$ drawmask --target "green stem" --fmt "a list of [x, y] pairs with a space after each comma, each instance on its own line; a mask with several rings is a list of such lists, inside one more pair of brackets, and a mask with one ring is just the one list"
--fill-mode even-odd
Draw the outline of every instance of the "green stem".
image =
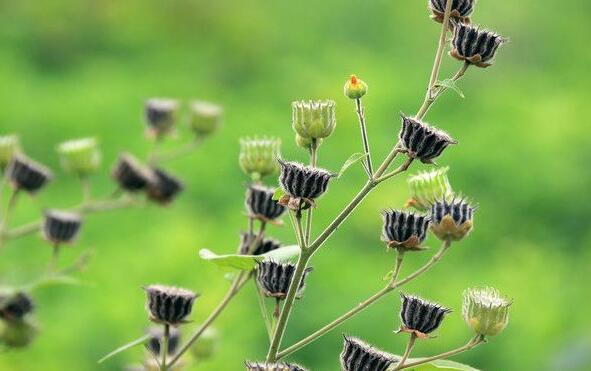
[[271, 320], [269, 318], [268, 310], [267, 309], [264, 296], [263, 294], [257, 285], [255, 281], [252, 282], [255, 282], [254, 286], [256, 290], [257, 294], [257, 298], [259, 305], [260, 310], [265, 324], [265, 326], [269, 340], [270, 342], [272, 338], [272, 336], [273, 326]]
[[408, 342], [404, 353], [402, 357], [398, 363], [398, 366], [393, 370], [395, 371], [399, 370], [403, 368], [404, 364], [410, 355], [414, 347], [417, 337], [415, 333], [411, 333], [410, 337]]
[[88, 178], [88, 176], [80, 176], [80, 182], [82, 190], [82, 195], [83, 203], [85, 203], [90, 202], [91, 198], [91, 184]]
[[[304, 240], [306, 245], [308, 245], [310, 240], [312, 225], [313, 211], [313, 207], [309, 207], [307, 214], [306, 223], [305, 235]], [[317, 139], [312, 139], [310, 150], [310, 166], [315, 168], [317, 166], [318, 148], [318, 143]]]
[[2, 219], [0, 222], [0, 247], [2, 246], [6, 237], [5, 231], [8, 226], [9, 219], [13, 210], [15, 208], [19, 192], [19, 188], [15, 188], [12, 192], [8, 201], [8, 203]]
[[366, 163], [368, 175], [370, 179], [373, 177], [373, 168], [371, 155], [367, 132], [366, 127], [366, 122], [364, 112], [364, 108], [361, 102], [361, 98], [355, 99], [356, 108], [356, 112], [360, 126], [365, 155], [366, 157]]
[[381, 182], [382, 182], [401, 173], [405, 171], [409, 168], [412, 163], [414, 159], [410, 157], [405, 161], [405, 162], [396, 169], [382, 176], [376, 181]]
[[395, 370], [399, 370], [417, 366], [423, 364], [434, 361], [440, 359], [445, 359], [457, 354], [470, 350], [480, 344], [485, 342], [485, 337], [478, 335], [471, 339], [468, 343], [463, 346], [450, 351], [446, 352], [433, 356], [419, 359], [415, 361], [407, 363], [395, 369]]
[[160, 364], [160, 367], [161, 371], [167, 371], [168, 369], [167, 360], [167, 356], [169, 347], [170, 329], [170, 325], [168, 324], [164, 324], [163, 345], [161, 348], [162, 356]]
[[199, 139], [195, 139], [181, 147], [167, 152], [153, 153], [151, 157], [151, 164], [155, 165], [159, 163], [170, 161], [190, 154], [194, 151], [201, 145], [202, 141]]

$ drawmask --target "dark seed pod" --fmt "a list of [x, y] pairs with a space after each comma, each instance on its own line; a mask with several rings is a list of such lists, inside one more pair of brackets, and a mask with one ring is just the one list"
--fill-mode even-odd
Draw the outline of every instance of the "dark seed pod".
[[357, 338], [348, 336], [345, 335], [343, 350], [340, 356], [341, 368], [344, 371], [385, 371], [393, 364], [398, 363], [394, 356], [379, 350], [369, 345]]
[[327, 189], [329, 180], [335, 175], [325, 170], [302, 165], [298, 163], [279, 160], [281, 171], [279, 179], [281, 185], [285, 192], [294, 198], [313, 200], [322, 195]]
[[28, 158], [21, 154], [14, 154], [7, 169], [7, 177], [11, 184], [18, 190], [23, 190], [31, 194], [35, 193], [47, 184], [53, 177], [52, 172], [46, 167]]
[[160, 169], [153, 169], [154, 179], [148, 184], [147, 195], [148, 193], [148, 198], [162, 204], [166, 204], [172, 201], [183, 189], [182, 183], [175, 177]]
[[175, 124], [178, 108], [178, 102], [171, 99], [164, 99], [154, 98], [148, 100], [145, 105], [145, 110], [146, 120], [150, 132], [156, 136], [160, 137], [170, 132]]
[[14, 322], [22, 320], [26, 315], [33, 312], [35, 306], [32, 298], [27, 294], [23, 292], [17, 292], [17, 293], [6, 295], [0, 295], [0, 318], [8, 322]]
[[383, 211], [383, 221], [382, 240], [387, 243], [389, 248], [397, 248], [405, 250], [421, 250], [421, 245], [427, 235], [427, 231], [430, 221], [427, 216], [398, 210]]
[[[265, 296], [283, 299], [286, 297], [289, 287], [296, 268], [295, 264], [287, 263], [283, 264], [268, 260], [257, 263], [257, 284], [262, 289]], [[312, 271], [312, 267], [306, 268], [306, 269], [298, 287], [297, 298], [301, 297], [305, 286], [305, 281], [308, 274]]]
[[483, 30], [465, 23], [460, 23], [455, 28], [450, 55], [459, 60], [481, 67], [487, 67], [492, 65], [492, 61], [498, 49], [505, 41], [503, 37], [494, 32]]
[[117, 163], [112, 171], [112, 175], [121, 188], [129, 192], [137, 192], [146, 189], [150, 183], [156, 183], [156, 177], [150, 169], [142, 165], [135, 157], [130, 154], [125, 153], [120, 156]]
[[256, 237], [247, 233], [241, 233], [241, 241], [239, 249], [239, 253], [243, 255], [259, 255], [264, 254], [277, 249], [281, 247], [281, 243], [274, 239], [268, 238], [264, 238], [259, 242], [258, 246], [254, 247], [254, 250], [252, 254], [249, 254], [249, 250]]
[[400, 140], [401, 150], [407, 153], [410, 157], [418, 159], [424, 163], [432, 163], [434, 159], [438, 157], [448, 145], [458, 143], [443, 131], [430, 126], [418, 120], [402, 115], [402, 128], [399, 135]]
[[473, 216], [475, 209], [469, 202], [464, 199], [454, 199], [449, 202], [444, 199], [436, 201], [432, 206], [431, 211], [431, 229], [436, 236], [443, 240], [451, 240], [455, 241], [460, 240], [468, 234], [473, 229]]
[[[151, 337], [147, 340], [146, 347], [151, 353], [157, 357], [161, 355], [161, 345], [164, 337], [164, 333], [163, 328], [159, 326], [155, 326], [148, 330], [148, 334]], [[169, 355], [175, 354], [180, 344], [180, 340], [181, 336], [180, 331], [176, 328], [171, 328], [169, 333], [168, 350]]]
[[50, 210], [45, 212], [43, 228], [43, 234], [45, 239], [56, 244], [59, 243], [69, 243], [74, 241], [78, 234], [82, 223], [82, 219], [78, 214], [74, 213], [56, 210]]
[[247, 371], [305, 371], [307, 370], [297, 364], [289, 363], [267, 363], [251, 362], [247, 361], [245, 364]]
[[247, 191], [245, 203], [249, 216], [267, 222], [271, 222], [278, 218], [282, 215], [286, 208], [273, 199], [274, 191], [272, 188], [262, 187], [264, 186], [251, 185]]
[[162, 323], [174, 326], [185, 322], [185, 318], [191, 313], [192, 307], [197, 295], [189, 290], [180, 288], [157, 285], [151, 285], [145, 288], [147, 295], [147, 301], [146, 306], [150, 314], [150, 319], [157, 323]]
[[437, 304], [428, 302], [416, 296], [401, 294], [402, 306], [400, 315], [403, 324], [400, 329], [401, 332], [413, 333], [420, 338], [427, 338], [429, 334], [439, 327], [445, 315], [452, 311]]
[[[453, 0], [451, 7], [450, 19], [459, 22], [470, 23], [470, 16], [474, 9], [475, 0]], [[443, 23], [444, 16], [445, 10], [447, 4], [447, 0], [429, 0], [429, 8], [433, 14], [431, 18], [439, 23]]]

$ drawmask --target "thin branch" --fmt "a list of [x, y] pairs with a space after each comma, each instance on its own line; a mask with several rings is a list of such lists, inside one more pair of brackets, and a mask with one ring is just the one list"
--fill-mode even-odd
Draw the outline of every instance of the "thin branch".
[[377, 181], [378, 182], [382, 182], [405, 171], [409, 168], [412, 163], [414, 159], [415, 158], [408, 157], [406, 161], [396, 169], [380, 177]]
[[162, 353], [160, 365], [160, 370], [163, 371], [167, 371], [168, 369], [167, 360], [166, 358], [168, 353], [169, 347], [170, 329], [170, 325], [166, 324], [164, 324], [163, 345], [162, 349], [161, 350]]
[[151, 158], [151, 164], [156, 165], [160, 163], [170, 161], [190, 154], [196, 150], [202, 144], [202, 140], [196, 139], [187, 143], [183, 146], [167, 152], [154, 153]]
[[[309, 244], [311, 233], [312, 227], [313, 211], [313, 207], [310, 207], [307, 212], [306, 225], [304, 241], [306, 246]], [[318, 154], [318, 142], [316, 139], [312, 139], [310, 150], [310, 166], [314, 168], [317, 166]]]
[[398, 366], [393, 370], [395, 371], [399, 370], [403, 368], [406, 361], [409, 357], [414, 347], [417, 337], [415, 333], [411, 333], [404, 353], [398, 364]]
[[395, 370], [399, 370], [417, 366], [426, 363], [434, 361], [440, 359], [445, 359], [457, 354], [470, 350], [480, 344], [486, 341], [483, 336], [478, 335], [471, 339], [468, 343], [463, 346], [456, 349], [433, 356], [419, 359], [415, 361], [411, 362], [405, 364], [401, 367], [396, 368]]
[[356, 107], [356, 111], [358, 119], [360, 126], [365, 156], [366, 154], [366, 163], [368, 175], [370, 179], [373, 177], [373, 168], [371, 155], [367, 132], [366, 128], [365, 111], [364, 107], [363, 107], [361, 102], [361, 98], [357, 98], [355, 101]]

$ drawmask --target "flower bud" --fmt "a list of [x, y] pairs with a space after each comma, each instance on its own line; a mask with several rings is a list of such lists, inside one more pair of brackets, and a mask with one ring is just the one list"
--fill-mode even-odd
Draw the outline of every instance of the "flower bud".
[[15, 135], [9, 135], [5, 136], [0, 136], [0, 171], [4, 171], [4, 170], [8, 165], [12, 159], [13, 155], [20, 152], [20, 143], [19, 138]]
[[150, 183], [156, 183], [156, 177], [151, 170], [140, 163], [135, 157], [125, 152], [124, 154], [120, 155], [118, 161], [112, 171], [112, 176], [122, 189], [129, 192], [137, 192], [146, 189]]
[[156, 323], [161, 323], [175, 326], [185, 322], [185, 318], [191, 313], [193, 304], [197, 296], [194, 292], [186, 289], [159, 285], [151, 285], [145, 288], [147, 295], [147, 301], [146, 306], [150, 316], [150, 320]]
[[503, 37], [494, 32], [479, 29], [478, 27], [460, 23], [455, 28], [452, 43], [452, 49], [450, 53], [451, 56], [461, 61], [472, 64], [476, 66], [485, 68], [490, 66], [500, 45], [506, 41]]
[[335, 176], [326, 170], [303, 165], [295, 162], [290, 162], [279, 160], [280, 166], [280, 174], [279, 181], [283, 190], [287, 193], [288, 203], [286, 198], [280, 200], [281, 203], [290, 205], [289, 201], [296, 201], [295, 209], [299, 208], [300, 200], [305, 201], [306, 206], [314, 205], [314, 200], [319, 197], [327, 190], [329, 180]]
[[[287, 296], [288, 289], [296, 268], [295, 264], [289, 263], [285, 263], [283, 264], [268, 260], [260, 262], [257, 262], [257, 274], [256, 278], [258, 286], [262, 289], [265, 296], [272, 297], [279, 299], [283, 299]], [[296, 298], [300, 298], [303, 294], [305, 286], [305, 281], [308, 274], [313, 270], [309, 266], [305, 271], [303, 276], [299, 284]]]
[[190, 105], [190, 114], [189, 123], [190, 127], [197, 137], [204, 137], [209, 135], [216, 131], [222, 125], [223, 111], [221, 107], [212, 103], [199, 101], [193, 101]]
[[274, 189], [256, 185], [251, 185], [247, 191], [245, 204], [249, 217], [257, 219], [266, 222], [272, 222], [279, 218], [284, 212], [286, 208], [273, 199]]
[[21, 321], [27, 315], [33, 312], [35, 306], [32, 298], [26, 292], [15, 292], [17, 293], [0, 294], [0, 318], [7, 322], [14, 322]]
[[400, 315], [403, 324], [398, 332], [406, 332], [414, 334], [419, 338], [427, 338], [429, 334], [439, 327], [445, 315], [451, 312], [451, 310], [443, 307], [438, 304], [432, 303], [416, 296], [401, 294], [402, 306]]
[[145, 104], [145, 114], [148, 127], [148, 133], [158, 138], [160, 138], [171, 132], [176, 122], [177, 118], [179, 105], [176, 100], [163, 98], [151, 98]]
[[240, 166], [243, 172], [255, 180], [259, 180], [264, 177], [272, 174], [276, 171], [278, 166], [277, 161], [280, 155], [281, 140], [277, 138], [265, 138], [259, 139], [255, 137], [254, 139], [246, 138], [240, 140], [241, 148], [239, 159]]
[[253, 252], [249, 253], [251, 248], [251, 244], [255, 242], [256, 236], [245, 233], [241, 233], [241, 241], [239, 249], [239, 253], [242, 255], [261, 255], [277, 249], [281, 247], [281, 243], [274, 239], [268, 238], [264, 238], [259, 242], [258, 246], [252, 246]]
[[21, 320], [13, 322], [4, 322], [0, 327], [0, 344], [4, 345], [11, 348], [22, 348], [31, 344], [39, 332], [38, 327], [29, 321], [25, 320]]
[[297, 101], [292, 103], [292, 126], [296, 133], [302, 137], [314, 139], [325, 138], [331, 135], [334, 130], [336, 125], [335, 102], [329, 100], [324, 101]]
[[348, 336], [344, 336], [344, 346], [340, 358], [342, 371], [364, 371], [369, 370], [374, 371], [384, 371], [397, 362], [394, 356], [377, 349], [369, 345], [357, 338]]
[[428, 216], [397, 210], [383, 211], [383, 220], [382, 241], [386, 242], [388, 247], [399, 249], [402, 251], [415, 251], [422, 250], [421, 244], [425, 239], [427, 235], [427, 230], [430, 222]]
[[305, 371], [307, 370], [296, 364], [290, 363], [268, 363], [250, 362], [248, 361], [245, 363], [247, 371]]
[[210, 358], [217, 352], [219, 345], [219, 334], [217, 330], [213, 328], [209, 327], [201, 334], [198, 341], [194, 342], [191, 348], [191, 352], [192, 356], [198, 360], [204, 360]]
[[399, 135], [401, 150], [407, 153], [409, 157], [418, 159], [424, 163], [433, 163], [433, 160], [439, 156], [448, 145], [458, 143], [443, 131], [430, 126], [418, 120], [406, 116], [402, 116], [402, 128]]
[[[450, 19], [456, 22], [470, 23], [470, 16], [474, 10], [474, 6], [475, 0], [453, 0], [451, 7]], [[429, 0], [429, 7], [433, 15], [430, 17], [434, 20], [439, 23], [443, 23], [447, 0]]]
[[82, 177], [87, 176], [95, 172], [99, 167], [101, 160], [101, 156], [97, 146], [96, 138], [85, 138], [83, 139], [73, 140], [61, 143], [57, 149], [60, 156], [60, 161], [63, 168], [67, 171]]
[[431, 211], [431, 230], [436, 236], [442, 240], [447, 240], [458, 241], [465, 237], [473, 228], [473, 214], [476, 208], [469, 204], [465, 199], [453, 199], [449, 202], [444, 199], [436, 201], [432, 206]]
[[[296, 133], [295, 136], [295, 141], [298, 146], [302, 148], [309, 149], [307, 150], [311, 149], [312, 143], [313, 143], [313, 139], [311, 138], [307, 138], [303, 137]], [[316, 141], [316, 147], [318, 147], [322, 144], [323, 140], [322, 138], [317, 138]]]
[[70, 243], [74, 241], [77, 236], [82, 223], [81, 217], [78, 214], [64, 211], [54, 210], [45, 211], [43, 226], [43, 234], [45, 239], [55, 244], [62, 243]]
[[154, 179], [148, 183], [147, 194], [150, 200], [163, 204], [167, 204], [176, 198], [183, 189], [183, 185], [177, 178], [166, 172], [160, 169], [153, 169], [152, 172], [154, 176]]
[[472, 288], [464, 292], [462, 314], [467, 325], [479, 335], [489, 336], [493, 336], [498, 334], [504, 330], [508, 323], [509, 317], [509, 308], [513, 302], [502, 296], [495, 288]]
[[52, 172], [46, 167], [20, 154], [15, 154], [12, 159], [7, 169], [7, 177], [15, 189], [19, 190], [23, 190], [31, 194], [35, 193], [45, 186], [53, 177]]
[[425, 172], [421, 172], [409, 178], [408, 183], [411, 194], [411, 198], [408, 203], [408, 205], [423, 211], [429, 209], [434, 202], [439, 199], [449, 200], [453, 196], [453, 192], [447, 176], [449, 166], [436, 169]]
[[359, 99], [363, 97], [367, 92], [368, 87], [366, 83], [360, 79], [358, 79], [356, 75], [351, 75], [350, 79], [346, 83], [344, 87], [344, 92], [345, 96], [351, 99]]
[[[146, 347], [150, 353], [157, 357], [161, 357], [161, 347], [164, 337], [164, 329], [160, 326], [153, 326], [148, 331], [149, 339], [147, 340]], [[168, 354], [171, 355], [175, 354], [180, 344], [181, 336], [180, 331], [176, 328], [171, 328], [169, 333], [168, 348]]]

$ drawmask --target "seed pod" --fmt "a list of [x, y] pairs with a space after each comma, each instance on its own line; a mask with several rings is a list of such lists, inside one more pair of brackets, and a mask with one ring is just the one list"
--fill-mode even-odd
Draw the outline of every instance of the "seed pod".
[[24, 292], [16, 292], [18, 293], [6, 294], [0, 294], [0, 318], [7, 322], [12, 322], [21, 321], [27, 315], [33, 312], [35, 308], [34, 302], [30, 295]]
[[464, 199], [454, 199], [450, 201], [444, 199], [436, 201], [432, 206], [431, 211], [431, 230], [436, 236], [442, 240], [449, 240], [458, 241], [465, 237], [473, 228], [473, 214], [476, 208]]
[[292, 103], [292, 126], [296, 133], [302, 137], [314, 139], [325, 138], [331, 135], [336, 126], [335, 102], [331, 100], [323, 101], [297, 101]]
[[204, 360], [212, 357], [217, 351], [219, 347], [219, 335], [218, 331], [214, 328], [208, 327], [204, 331], [199, 338], [199, 341], [193, 343], [190, 350], [193, 357], [198, 360]]
[[[457, 22], [470, 23], [470, 16], [474, 10], [475, 0], [453, 0], [451, 7], [450, 20]], [[429, 8], [433, 14], [431, 17], [434, 20], [439, 23], [443, 23], [444, 15], [447, 3], [447, 0], [429, 0]]]
[[192, 307], [197, 295], [189, 290], [180, 288], [158, 285], [151, 285], [145, 288], [147, 295], [147, 300], [146, 307], [150, 314], [150, 318], [153, 322], [166, 324], [175, 326], [185, 322], [185, 318], [191, 313]]
[[268, 363], [250, 362], [248, 361], [245, 363], [247, 371], [305, 371], [307, 370], [296, 364], [290, 363]]
[[259, 180], [264, 177], [272, 174], [276, 172], [278, 165], [277, 161], [280, 155], [281, 140], [277, 138], [264, 138], [260, 139], [256, 138], [244, 138], [240, 140], [241, 148], [239, 159], [240, 166], [243, 172], [255, 180]]
[[112, 171], [112, 176], [122, 189], [129, 192], [137, 192], [146, 189], [150, 183], [156, 182], [156, 177], [151, 170], [140, 163], [135, 157], [128, 153], [120, 154], [118, 161]]
[[162, 204], [166, 204], [174, 200], [183, 189], [182, 183], [175, 177], [161, 169], [154, 168], [152, 171], [154, 179], [148, 183], [147, 194], [149, 199]]
[[190, 127], [197, 137], [204, 137], [209, 135], [218, 130], [222, 123], [223, 111], [221, 107], [215, 104], [201, 101], [193, 101], [190, 105], [190, 116], [189, 123]]
[[400, 249], [404, 251], [415, 250], [422, 250], [421, 244], [425, 240], [430, 220], [427, 216], [398, 210], [390, 210], [382, 212], [383, 220], [382, 241], [386, 242], [389, 248], [393, 248]]
[[341, 368], [344, 371], [386, 371], [389, 367], [397, 362], [396, 358], [392, 355], [377, 349], [369, 345], [357, 338], [344, 335], [344, 345], [343, 350], [340, 356]]
[[[159, 357], [161, 354], [161, 347], [164, 337], [164, 329], [160, 326], [152, 326], [148, 331], [149, 338], [146, 343], [146, 347], [154, 356]], [[180, 344], [181, 339], [181, 335], [180, 331], [176, 328], [171, 328], [169, 333], [168, 348], [168, 354], [171, 355], [175, 354], [177, 349]]]
[[367, 84], [362, 80], [358, 79], [356, 75], [351, 75], [350, 79], [346, 83], [344, 87], [344, 92], [345, 96], [351, 99], [359, 99], [364, 96], [367, 92], [368, 88]]
[[431, 208], [431, 206], [436, 200], [441, 199], [450, 200], [453, 195], [453, 191], [448, 179], [447, 174], [449, 167], [445, 167], [424, 172], [421, 172], [408, 178], [408, 184], [410, 189], [411, 197], [407, 204], [419, 210], [424, 211]]
[[443, 131], [430, 126], [418, 120], [406, 116], [402, 116], [402, 128], [399, 134], [401, 150], [406, 153], [412, 158], [418, 159], [424, 163], [433, 163], [433, 160], [439, 156], [448, 145], [458, 143]]
[[43, 234], [45, 239], [55, 244], [62, 243], [72, 243], [76, 238], [80, 229], [82, 222], [80, 215], [70, 212], [55, 210], [49, 210], [44, 213]]
[[442, 321], [445, 315], [451, 312], [451, 310], [443, 307], [438, 304], [432, 303], [416, 296], [401, 294], [402, 302], [402, 306], [400, 315], [403, 324], [399, 331], [402, 332], [414, 333], [419, 338], [427, 338], [429, 334], [438, 328]]
[[35, 193], [45, 186], [53, 177], [52, 172], [46, 167], [32, 160], [21, 154], [15, 154], [7, 168], [7, 177], [15, 189], [19, 190], [23, 190], [31, 194]]
[[479, 335], [489, 336], [493, 336], [498, 334], [504, 330], [508, 323], [509, 317], [509, 308], [513, 302], [500, 294], [496, 289], [487, 287], [485, 288], [473, 288], [465, 291], [463, 297], [463, 306], [462, 311], [463, 317], [467, 325]]
[[286, 208], [275, 200], [273, 200], [274, 193], [274, 189], [256, 185], [252, 185], [247, 189], [245, 204], [249, 217], [258, 219], [265, 222], [273, 222], [283, 214]]
[[482, 30], [477, 27], [461, 23], [455, 27], [452, 43], [452, 49], [450, 53], [451, 56], [461, 61], [472, 64], [478, 67], [489, 67], [494, 62], [492, 62], [498, 49], [505, 41], [503, 37], [493, 31]]
[[249, 250], [256, 237], [247, 233], [241, 233], [241, 241], [239, 249], [239, 253], [242, 255], [259, 255], [264, 254], [277, 249], [281, 247], [281, 243], [275, 239], [267, 238], [263, 238], [259, 244], [254, 248], [254, 252], [251, 254], [249, 254]]
[[[265, 296], [272, 297], [279, 299], [283, 299], [286, 297], [290, 283], [294, 274], [296, 266], [290, 263], [283, 263], [283, 264], [268, 260], [257, 262], [257, 284], [262, 289]], [[312, 271], [312, 267], [306, 268], [306, 269], [298, 287], [297, 298], [301, 297], [305, 288], [305, 281], [308, 274]]]
[[18, 136], [14, 135], [7, 135], [5, 136], [0, 136], [0, 171], [4, 171], [4, 170], [8, 165], [15, 154], [20, 152], [20, 142]]
[[176, 100], [164, 98], [153, 98], [146, 101], [145, 106], [145, 110], [146, 122], [148, 126], [148, 133], [157, 137], [162, 137], [172, 131], [177, 119], [179, 105]]
[[35, 324], [28, 320], [19, 320], [14, 322], [5, 322], [0, 325], [0, 344], [12, 348], [22, 348], [30, 345], [39, 333], [39, 328]]
[[329, 180], [335, 176], [326, 170], [307, 166], [294, 162], [290, 162], [279, 160], [280, 166], [280, 174], [279, 181], [283, 189], [291, 198], [302, 199], [311, 203], [315, 199], [321, 196], [327, 189]]
[[99, 167], [101, 160], [101, 156], [97, 146], [97, 142], [95, 138], [82, 138], [84, 139], [71, 140], [60, 144], [57, 149], [60, 156], [60, 161], [63, 168], [67, 171], [82, 177], [87, 176], [95, 172]]

